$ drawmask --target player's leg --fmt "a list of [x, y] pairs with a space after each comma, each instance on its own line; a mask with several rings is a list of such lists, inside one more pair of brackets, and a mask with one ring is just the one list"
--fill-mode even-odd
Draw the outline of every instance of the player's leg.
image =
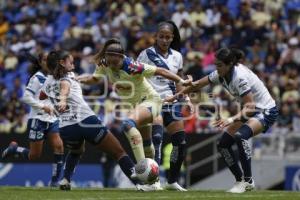
[[154, 159], [155, 153], [154, 144], [153, 146], [152, 137], [152, 126], [150, 123], [149, 125], [141, 126], [143, 127], [138, 127], [138, 129], [140, 132], [142, 136], [143, 141], [143, 145], [145, 154], [145, 157], [148, 158]]
[[234, 135], [236, 132], [243, 124], [242, 122], [235, 122], [227, 128], [227, 129], [223, 134], [220, 139], [217, 145], [218, 150], [220, 154], [225, 162], [225, 163], [230, 170], [234, 176], [237, 182], [241, 182], [243, 177], [243, 173], [239, 165], [236, 157], [232, 149], [232, 145], [235, 143], [234, 136]]
[[44, 127], [46, 127], [46, 122], [43, 122], [37, 119], [29, 119], [27, 125], [27, 131], [29, 135], [30, 145], [29, 149], [25, 147], [18, 146], [18, 145], [15, 141], [11, 142], [9, 146], [2, 152], [2, 159], [5, 159], [11, 156], [16, 156], [20, 157], [20, 156], [27, 160], [35, 160], [40, 157], [40, 156], [42, 152], [44, 136]]
[[178, 183], [178, 181], [180, 174], [181, 167], [185, 158], [186, 144], [185, 137], [184, 124], [182, 120], [181, 108], [181, 104], [173, 104], [169, 105], [164, 105], [162, 111], [163, 119], [163, 123], [167, 130], [167, 133], [170, 135], [173, 148], [170, 157], [170, 169], [168, 175], [168, 184], [166, 185], [166, 189], [182, 191], [186, 191], [186, 189], [182, 188]]
[[127, 119], [123, 121], [123, 129], [131, 147], [134, 155], [137, 162], [145, 158], [144, 148], [143, 147], [142, 138], [141, 134], [137, 128], [150, 123], [153, 121], [152, 114], [148, 108], [143, 106], [137, 106], [135, 109], [130, 112]]
[[160, 115], [154, 119], [152, 127], [152, 142], [154, 146], [155, 152], [155, 160], [159, 166], [161, 163], [161, 150], [163, 135], [163, 129], [164, 131], [163, 125], [162, 116]]
[[62, 139], [61, 139], [58, 130], [59, 132], [59, 127], [58, 120], [57, 122], [51, 123], [47, 134], [48, 139], [53, 150], [54, 156], [54, 162], [52, 166], [52, 176], [50, 184], [50, 186], [57, 186], [60, 176], [63, 164], [63, 161], [64, 151]]
[[167, 132], [171, 137], [171, 141], [173, 146], [172, 151], [170, 157], [170, 168], [168, 176], [168, 183], [166, 187], [166, 189], [171, 189], [181, 191], [186, 191], [186, 189], [182, 188], [178, 183], [178, 179], [180, 175], [180, 170], [185, 158], [186, 147], [185, 134], [184, 129], [184, 125], [183, 121], [172, 121], [167, 127]]
[[81, 127], [77, 124], [73, 125], [72, 125], [64, 127], [59, 129], [62, 140], [65, 148], [66, 148], [67, 154], [65, 158], [65, 162], [64, 166], [63, 177], [59, 184], [61, 190], [70, 190], [71, 188], [71, 184], [70, 186], [71, 179], [80, 160], [82, 154], [84, 153], [85, 149], [84, 139], [80, 136]]
[[97, 145], [98, 149], [108, 154], [118, 162], [120, 167], [124, 173], [135, 185], [139, 182], [134, 178], [135, 174], [135, 170], [133, 161], [130, 158], [122, 147], [118, 140], [117, 140], [113, 134], [108, 131], [107, 132], [103, 137], [103, 138]]

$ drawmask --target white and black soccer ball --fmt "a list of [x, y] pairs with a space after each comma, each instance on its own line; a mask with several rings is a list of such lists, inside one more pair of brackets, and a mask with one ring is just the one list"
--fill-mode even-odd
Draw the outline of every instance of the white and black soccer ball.
[[136, 174], [138, 179], [144, 183], [147, 184], [151, 184], [158, 180], [159, 174], [159, 167], [155, 160], [148, 158], [147, 158], [140, 160], [135, 166]]

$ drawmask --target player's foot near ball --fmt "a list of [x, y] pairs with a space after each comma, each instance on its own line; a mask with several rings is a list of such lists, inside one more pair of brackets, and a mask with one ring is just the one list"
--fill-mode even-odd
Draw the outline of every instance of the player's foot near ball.
[[236, 182], [235, 182], [232, 188], [228, 190], [227, 191], [227, 192], [232, 193], [242, 193], [246, 192], [246, 186], [247, 186], [246, 182], [242, 181], [238, 181]]
[[158, 180], [152, 184], [149, 184], [149, 187], [152, 187], [154, 191], [160, 191], [164, 189], [161, 187], [160, 180]]
[[188, 191], [186, 189], [182, 187], [176, 182], [172, 183], [167, 183], [165, 187], [166, 190], [172, 190], [181, 191], [183, 192]]
[[60, 190], [64, 190], [67, 191], [71, 190], [71, 185], [69, 181], [67, 179], [63, 178], [59, 183], [59, 186]]
[[246, 191], [251, 191], [255, 189], [255, 184], [253, 179], [252, 178], [249, 182], [245, 182], [246, 186]]
[[146, 185], [136, 184], [136, 189], [139, 191], [145, 192], [156, 191], [154, 188], [149, 185], [145, 184]]
[[12, 141], [7, 148], [3, 151], [1, 156], [3, 160], [4, 160], [13, 155], [15, 155], [18, 145], [15, 141]]

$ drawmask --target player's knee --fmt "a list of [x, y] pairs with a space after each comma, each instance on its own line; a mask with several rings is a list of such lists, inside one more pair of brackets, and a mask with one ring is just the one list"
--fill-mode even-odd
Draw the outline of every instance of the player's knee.
[[111, 156], [116, 160], [118, 160], [125, 155], [126, 155], [126, 153], [124, 149], [120, 146], [121, 147], [118, 147], [113, 151]]
[[234, 141], [234, 140], [231, 135], [229, 135], [226, 131], [222, 136], [217, 145], [218, 152], [219, 151], [223, 150], [222, 149], [231, 147]]
[[237, 142], [241, 142], [243, 140], [247, 140], [253, 136], [253, 132], [251, 128], [248, 125], [244, 124], [243, 126], [239, 128], [237, 132], [234, 136], [234, 140]]
[[133, 120], [131, 119], [127, 119], [123, 121], [122, 124], [122, 130], [126, 132], [129, 131], [132, 127], [136, 127], [136, 122]]

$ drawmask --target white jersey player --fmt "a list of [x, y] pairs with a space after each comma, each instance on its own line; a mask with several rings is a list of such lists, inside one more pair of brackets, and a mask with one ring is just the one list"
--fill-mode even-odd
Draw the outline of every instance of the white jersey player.
[[35, 160], [41, 156], [44, 141], [47, 137], [53, 149], [54, 155], [54, 159], [52, 179], [51, 178], [50, 186], [54, 187], [58, 185], [58, 181], [62, 167], [63, 163], [63, 144], [61, 139], [59, 135], [59, 122], [57, 118], [53, 112], [53, 108], [49, 99], [41, 100], [39, 98], [41, 89], [46, 81], [47, 77], [48, 70], [46, 66], [46, 54], [41, 54], [38, 59], [33, 56], [29, 54], [27, 56], [34, 65], [34, 67], [38, 70], [30, 79], [28, 83], [22, 99], [24, 103], [28, 104], [31, 108], [27, 125], [27, 131], [29, 136], [30, 144], [30, 148], [19, 147], [16, 142], [11, 142], [8, 148], [5, 149], [2, 154], [2, 158], [4, 159], [12, 155], [20, 155], [24, 158], [30, 160]]
[[[215, 54], [216, 59], [215, 63], [217, 70], [205, 77], [195, 82], [193, 86], [186, 88], [171, 98], [166, 101], [172, 101], [178, 97], [210, 84], [220, 84], [230, 92], [235, 97], [240, 101], [242, 108], [237, 114], [227, 119], [218, 119], [214, 124], [221, 129], [225, 130], [218, 145], [218, 149], [228, 167], [234, 176], [235, 176], [236, 182], [232, 188], [227, 192], [238, 193], [253, 190], [255, 186], [252, 176], [251, 163], [251, 148], [246, 140], [262, 132], [266, 132], [273, 124], [275, 122], [278, 115], [278, 111], [274, 100], [261, 80], [249, 69], [245, 66], [239, 63], [239, 61], [244, 55], [242, 51], [234, 48], [220, 48]], [[239, 156], [242, 168], [241, 169], [233, 152], [232, 146], [235, 142], [238, 146]]]
[[[161, 147], [163, 131], [163, 125], [167, 128], [167, 133], [171, 135], [171, 141], [173, 146], [172, 153], [172, 159], [170, 159], [170, 172], [168, 178], [168, 182], [166, 189], [182, 191], [187, 191], [178, 184], [180, 174], [180, 168], [184, 159], [185, 145], [185, 139], [184, 124], [182, 118], [181, 107], [182, 109], [181, 102], [176, 103], [171, 103], [163, 105], [161, 115], [156, 118], [152, 126], [152, 141], [154, 145], [155, 153], [155, 159], [158, 164], [160, 164], [161, 158]], [[178, 29], [174, 23], [170, 21], [163, 22], [158, 25], [158, 29], [156, 35], [156, 41], [155, 45], [142, 51], [138, 57], [138, 61], [166, 69], [171, 72], [180, 76], [182, 76], [183, 61], [180, 51], [180, 37]], [[155, 76], [148, 79], [149, 82], [162, 99], [174, 95], [176, 91], [180, 91], [181, 87], [172, 81], [160, 76]], [[145, 141], [144, 144], [145, 154], [152, 143]], [[160, 183], [158, 182], [152, 185], [154, 189], [160, 190]]]

